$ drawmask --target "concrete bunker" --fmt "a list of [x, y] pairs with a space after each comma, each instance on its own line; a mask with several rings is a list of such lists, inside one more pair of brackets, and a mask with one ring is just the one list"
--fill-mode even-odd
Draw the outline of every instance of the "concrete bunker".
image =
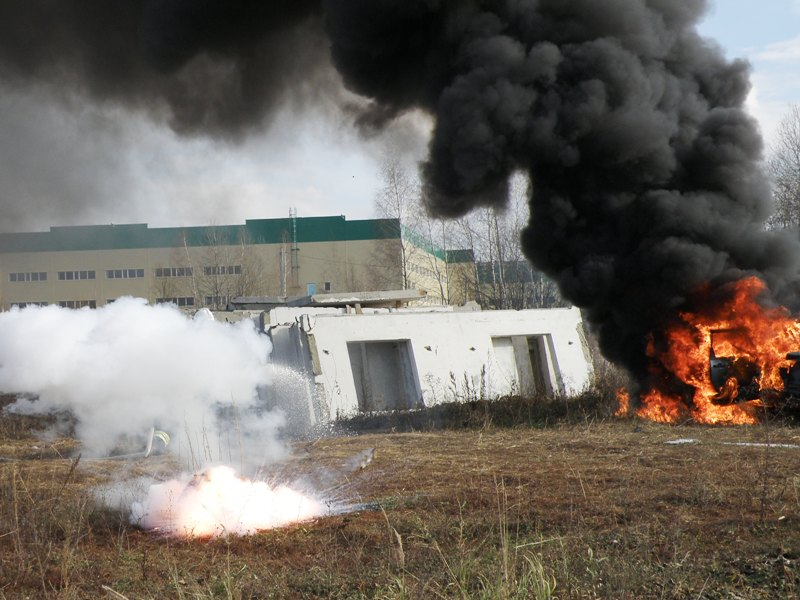
[[349, 294], [344, 298], [294, 307], [276, 307], [262, 314], [263, 327], [273, 340], [273, 362], [289, 366], [308, 379], [311, 399], [302, 410], [303, 418], [315, 422], [363, 412], [417, 409], [443, 402], [517, 394], [536, 395], [557, 395], [578, 393], [590, 383], [594, 372], [578, 308], [482, 311], [476, 307], [429, 306], [417, 308], [398, 305], [396, 296], [384, 302], [379, 295], [364, 296]]

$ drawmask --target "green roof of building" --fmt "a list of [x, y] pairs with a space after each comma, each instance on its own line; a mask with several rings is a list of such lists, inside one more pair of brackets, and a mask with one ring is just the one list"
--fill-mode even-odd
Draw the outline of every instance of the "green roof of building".
[[246, 220], [245, 225], [235, 225], [187, 227], [149, 228], [147, 224], [98, 225], [80, 226], [52, 226], [48, 232], [0, 233], [0, 253], [139, 249], [230, 245], [243, 243], [254, 244], [298, 243], [370, 240], [400, 238], [400, 225], [398, 219], [374, 219], [347, 221], [344, 216], [329, 216]]
[[470, 263], [474, 262], [474, 252], [470, 249], [453, 249], [446, 251], [447, 261], [450, 263]]

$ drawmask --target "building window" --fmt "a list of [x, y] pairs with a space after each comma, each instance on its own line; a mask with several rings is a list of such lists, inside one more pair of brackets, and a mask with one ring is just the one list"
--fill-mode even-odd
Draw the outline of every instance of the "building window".
[[206, 306], [226, 306], [230, 300], [230, 296], [205, 296], [204, 300]]
[[194, 297], [165, 297], [163, 298], [157, 298], [156, 303], [160, 304], [165, 303], [169, 303], [174, 304], [180, 307], [193, 307], [195, 303]]
[[192, 267], [164, 267], [155, 269], [155, 278], [178, 277], [189, 277], [193, 276]]
[[93, 270], [81, 270], [79, 271], [59, 271], [57, 275], [59, 281], [86, 280], [92, 280], [96, 279], [96, 272]]
[[331, 292], [332, 290], [332, 286], [331, 282], [327, 281], [325, 283], [324, 281], [323, 288], [324, 292]]
[[111, 269], [106, 271], [106, 277], [109, 279], [123, 279], [140, 278], [144, 278], [144, 269]]
[[[435, 271], [429, 268], [416, 264], [412, 264], [408, 267], [410, 271], [436, 280], [439, 276]], [[441, 276], [444, 276], [443, 272]]]
[[65, 300], [63, 301], [59, 301], [58, 305], [63, 308], [77, 309], [87, 307], [92, 309], [96, 308], [96, 300]]
[[47, 302], [33, 301], [27, 301], [25, 302], [13, 302], [11, 307], [23, 308], [31, 306], [36, 307], [41, 307], [49, 305]]
[[47, 272], [22, 272], [20, 273], [9, 273], [9, 282], [38, 282], [47, 280]]
[[241, 265], [217, 265], [213, 266], [204, 266], [204, 275], [208, 276], [219, 275], [240, 275], [242, 271]]

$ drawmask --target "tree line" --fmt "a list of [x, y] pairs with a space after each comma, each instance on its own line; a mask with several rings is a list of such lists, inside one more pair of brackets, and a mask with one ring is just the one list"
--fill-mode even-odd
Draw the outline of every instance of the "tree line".
[[800, 104], [791, 106], [779, 124], [776, 139], [770, 150], [767, 162], [767, 171], [772, 183], [773, 199], [772, 213], [767, 222], [768, 227], [775, 229], [800, 229]]
[[375, 196], [375, 209], [377, 217], [400, 220], [403, 240], [400, 252], [403, 288], [418, 286], [420, 265], [429, 281], [434, 281], [436, 296], [445, 304], [458, 304], [473, 298], [485, 309], [515, 309], [566, 306], [554, 282], [533, 267], [522, 254], [519, 236], [528, 221], [530, 181], [521, 174], [511, 179], [508, 204], [503, 208], [481, 208], [457, 219], [440, 219], [430, 216], [425, 207], [424, 189], [418, 177], [415, 166], [404, 162], [400, 156], [390, 153], [383, 158], [381, 170], [381, 185]]

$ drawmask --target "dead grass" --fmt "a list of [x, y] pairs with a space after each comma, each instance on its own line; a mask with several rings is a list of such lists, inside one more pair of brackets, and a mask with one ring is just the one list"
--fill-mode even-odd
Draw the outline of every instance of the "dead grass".
[[[143, 473], [150, 466], [39, 455], [29, 447], [39, 443], [35, 437], [0, 438], [0, 448], [13, 441], [14, 459], [0, 463], [0, 598], [519, 598], [797, 598], [800, 551], [800, 448], [730, 445], [735, 442], [800, 444], [800, 431], [778, 423], [748, 428], [671, 427], [632, 420], [575, 419], [558, 424], [500, 428], [489, 419], [474, 428], [328, 438], [302, 444], [285, 473], [305, 473], [332, 489], [337, 500], [359, 506], [357, 510], [251, 536], [210, 541], [183, 541], [155, 536], [128, 525], [123, 512], [98, 508], [91, 490], [124, 468]], [[376, 449], [373, 463], [352, 474], [345, 465], [367, 447]], [[693, 437], [698, 443], [668, 446], [665, 441]]]

